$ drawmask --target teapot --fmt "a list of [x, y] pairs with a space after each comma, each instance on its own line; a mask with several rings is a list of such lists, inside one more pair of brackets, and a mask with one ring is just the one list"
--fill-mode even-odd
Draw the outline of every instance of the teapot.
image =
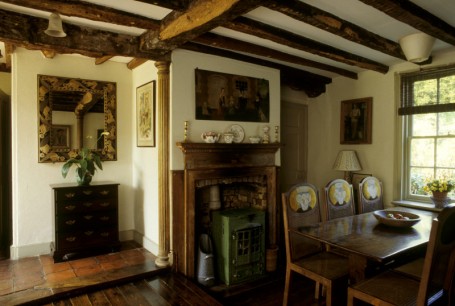
[[210, 132], [205, 132], [201, 134], [201, 138], [207, 143], [214, 143], [218, 141], [220, 136], [220, 134], [215, 132], [209, 131]]

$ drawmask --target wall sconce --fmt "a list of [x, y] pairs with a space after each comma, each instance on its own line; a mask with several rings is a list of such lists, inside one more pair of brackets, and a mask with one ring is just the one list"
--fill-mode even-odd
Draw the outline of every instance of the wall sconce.
[[435, 38], [424, 33], [415, 33], [401, 38], [399, 41], [402, 50], [405, 55], [407, 60], [414, 63], [419, 63], [425, 61], [429, 58], [435, 39]]
[[49, 23], [48, 27], [45, 31], [45, 32], [48, 36], [57, 37], [66, 37], [66, 34], [63, 29], [62, 24], [62, 20], [59, 14], [56, 13], [52, 13], [49, 18]]
[[333, 166], [333, 169], [336, 170], [341, 171], [345, 171], [344, 178], [348, 183], [352, 183], [352, 171], [357, 171], [362, 169], [360, 163], [358, 159], [355, 151], [344, 150], [339, 152], [336, 160]]

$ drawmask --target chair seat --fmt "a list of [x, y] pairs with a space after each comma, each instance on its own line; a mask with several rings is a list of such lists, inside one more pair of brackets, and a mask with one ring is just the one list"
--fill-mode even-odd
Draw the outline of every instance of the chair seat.
[[[376, 305], [389, 305], [385, 303], [389, 303], [390, 305], [407, 306], [416, 305], [416, 298], [418, 294], [420, 281], [412, 277], [407, 276], [404, 274], [393, 271], [387, 271], [372, 278], [351, 286], [349, 289], [349, 294], [354, 293], [354, 296], [361, 299], [367, 295], [369, 296], [366, 301], [372, 303], [373, 299], [381, 300], [381, 304], [373, 304]], [[430, 289], [430, 297], [439, 293], [439, 290], [435, 289]]]
[[[330, 280], [336, 280], [345, 277], [347, 278], [348, 272], [348, 260], [344, 257], [333, 253], [327, 252], [321, 252], [295, 261], [292, 265], [295, 266], [293, 270], [297, 270], [302, 267], [302, 274], [313, 279], [319, 279], [324, 278]], [[314, 276], [308, 274], [312, 272]], [[308, 270], [308, 273], [304, 272]]]
[[425, 258], [420, 258], [395, 268], [394, 270], [396, 271], [413, 277], [420, 281], [422, 274], [424, 262]]

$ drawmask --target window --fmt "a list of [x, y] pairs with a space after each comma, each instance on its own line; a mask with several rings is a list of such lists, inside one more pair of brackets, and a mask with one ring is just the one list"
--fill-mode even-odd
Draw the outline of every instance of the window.
[[[428, 179], [441, 178], [451, 179], [455, 178], [455, 67], [451, 66], [443, 69], [422, 71], [415, 73], [401, 75], [401, 106], [398, 111], [403, 117], [403, 140], [402, 194], [406, 200], [429, 201], [429, 195], [424, 192], [423, 187]], [[455, 192], [453, 190], [449, 196], [454, 196]]]

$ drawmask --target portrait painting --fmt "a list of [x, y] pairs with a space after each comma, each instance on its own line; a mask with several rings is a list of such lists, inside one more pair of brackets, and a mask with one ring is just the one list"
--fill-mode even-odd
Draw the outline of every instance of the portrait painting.
[[337, 206], [342, 206], [350, 202], [352, 197], [351, 190], [348, 183], [345, 181], [343, 182], [337, 182], [334, 184], [330, 186], [328, 193], [330, 202], [334, 205]]
[[51, 130], [51, 144], [53, 148], [61, 150], [69, 150], [71, 145], [71, 140], [70, 136], [71, 134], [70, 125], [52, 125]]
[[340, 144], [372, 144], [372, 98], [370, 97], [358, 99], [341, 101], [340, 132]]
[[367, 177], [362, 180], [363, 187], [362, 189], [363, 197], [368, 201], [370, 201], [375, 200], [381, 197], [382, 189], [381, 191], [381, 186], [378, 179], [374, 177]]
[[304, 212], [313, 209], [316, 204], [316, 195], [315, 191], [311, 188], [307, 186], [301, 186], [292, 191], [290, 198], [290, 206], [293, 211], [298, 212]]
[[155, 147], [155, 80], [140, 86], [136, 90], [136, 117], [137, 127], [136, 131], [137, 137], [137, 147]]
[[270, 103], [269, 84], [268, 80], [250, 77], [196, 69], [195, 72], [196, 92], [196, 120], [242, 121], [249, 122], [269, 122]]

